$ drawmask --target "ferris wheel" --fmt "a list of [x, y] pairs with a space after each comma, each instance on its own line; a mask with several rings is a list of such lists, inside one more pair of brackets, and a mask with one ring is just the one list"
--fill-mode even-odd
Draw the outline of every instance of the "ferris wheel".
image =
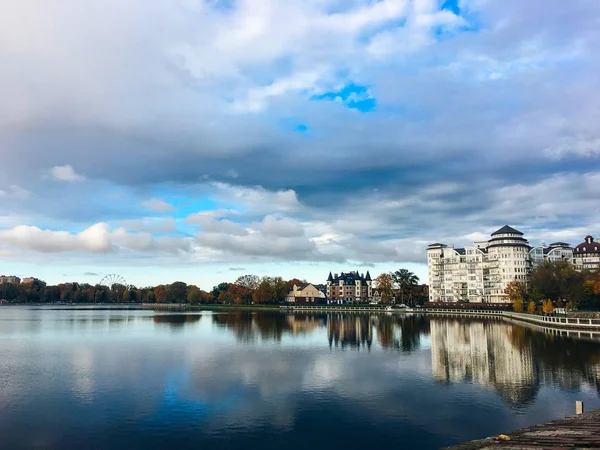
[[112, 286], [116, 284], [121, 285], [127, 287], [128, 285], [125, 279], [121, 276], [117, 274], [111, 274], [104, 276], [100, 282], [100, 285], [106, 286], [112, 290]]

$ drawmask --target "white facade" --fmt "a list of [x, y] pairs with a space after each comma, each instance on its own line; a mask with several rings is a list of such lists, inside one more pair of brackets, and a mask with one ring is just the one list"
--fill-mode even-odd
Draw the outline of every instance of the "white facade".
[[538, 266], [546, 262], [551, 262], [551, 263], [564, 260], [571, 262], [573, 261], [573, 250], [568, 243], [561, 242], [557, 242], [545, 247], [545, 245], [533, 247], [529, 252], [533, 267]]
[[286, 302], [291, 303], [301, 302], [302, 303], [316, 303], [321, 300], [325, 300], [325, 294], [313, 285], [309, 283], [305, 284], [294, 284], [293, 288], [288, 294], [286, 298]]
[[577, 270], [582, 270], [586, 269], [591, 270], [595, 270], [600, 268], [600, 243], [591, 236], [589, 235], [585, 237], [584, 242], [580, 244], [575, 248], [573, 258], [574, 265]]
[[428, 249], [429, 289], [430, 302], [455, 302], [459, 301], [495, 303], [510, 302], [504, 290], [512, 280], [527, 282], [531, 266], [531, 260], [529, 256], [530, 247], [528, 241], [522, 237], [524, 233], [507, 226], [491, 234], [491, 239], [487, 241], [474, 243], [473, 247], [455, 248], [439, 243], [429, 245]]

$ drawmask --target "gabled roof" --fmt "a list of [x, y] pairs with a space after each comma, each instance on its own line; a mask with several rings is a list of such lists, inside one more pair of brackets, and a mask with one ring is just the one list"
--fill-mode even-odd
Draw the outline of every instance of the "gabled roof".
[[365, 279], [365, 281], [372, 281], [371, 276], [369, 272], [370, 271], [367, 271]]
[[327, 280], [328, 281], [333, 281], [333, 277], [331, 272], [330, 272], [328, 277]]
[[523, 233], [507, 225], [504, 226], [498, 230], [492, 233], [491, 236], [502, 234], [517, 234], [522, 236], [524, 234]]

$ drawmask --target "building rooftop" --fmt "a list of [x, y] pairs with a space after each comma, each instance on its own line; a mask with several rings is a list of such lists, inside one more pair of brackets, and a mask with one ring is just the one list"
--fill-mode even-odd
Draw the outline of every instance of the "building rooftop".
[[589, 254], [594, 253], [592, 254], [600, 253], [600, 243], [594, 240], [594, 239], [591, 235], [585, 236], [585, 241], [575, 247], [574, 252], [575, 255], [584, 254]]
[[517, 234], [521, 236], [523, 235], [523, 233], [513, 228], [508, 225], [504, 226], [498, 230], [492, 233], [491, 236], [493, 236], [501, 234]]

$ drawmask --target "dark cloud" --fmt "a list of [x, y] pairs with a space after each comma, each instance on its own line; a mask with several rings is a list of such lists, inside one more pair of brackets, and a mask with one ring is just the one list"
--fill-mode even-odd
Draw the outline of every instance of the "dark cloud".
[[[0, 19], [0, 59], [42, 80], [36, 86], [12, 69], [0, 75], [0, 93], [11, 108], [0, 107], [0, 153], [3, 158], [0, 205], [26, 225], [77, 233], [100, 222], [145, 233], [197, 235], [194, 243], [212, 252], [255, 258], [301, 260], [422, 261], [427, 240], [457, 239], [508, 223], [532, 232], [598, 226], [600, 218], [589, 205], [599, 194], [593, 185], [600, 162], [600, 77], [600, 4], [577, 0], [565, 8], [556, 2], [486, 1], [469, 0], [460, 3], [467, 32], [452, 28], [447, 36], [437, 42], [433, 30], [393, 29], [375, 20], [365, 29], [354, 19], [346, 21], [343, 34], [331, 17], [313, 17], [301, 2], [288, 2], [280, 11], [303, 11], [310, 23], [329, 23], [327, 31], [306, 28], [299, 22], [283, 30], [268, 20], [264, 32], [241, 39], [225, 16], [214, 15], [210, 7], [200, 15], [180, 5], [150, 5], [135, 0], [122, 12], [112, 0], [93, 18], [74, 1], [61, 18], [43, 14], [44, 7], [19, 6], [10, 23]], [[316, 94], [337, 91], [347, 83], [367, 86], [378, 107], [364, 114], [339, 102], [310, 100]], [[190, 239], [130, 235], [129, 250], [194, 253]], [[86, 176], [75, 183], [53, 183], [46, 176], [57, 165]], [[238, 211], [236, 217], [205, 215], [212, 207]], [[288, 123], [305, 124], [306, 133], [294, 133]], [[44, 33], [57, 27], [54, 19], [65, 25], [63, 33]], [[89, 65], [81, 63], [92, 50], [96, 57]], [[233, 7], [231, 14], [243, 16], [249, 12]], [[102, 24], [115, 24], [109, 37]], [[115, 17], [129, 17], [126, 27]], [[394, 46], [382, 45], [390, 35]], [[113, 42], [125, 42], [115, 52]], [[82, 246], [69, 238], [71, 248]]]

